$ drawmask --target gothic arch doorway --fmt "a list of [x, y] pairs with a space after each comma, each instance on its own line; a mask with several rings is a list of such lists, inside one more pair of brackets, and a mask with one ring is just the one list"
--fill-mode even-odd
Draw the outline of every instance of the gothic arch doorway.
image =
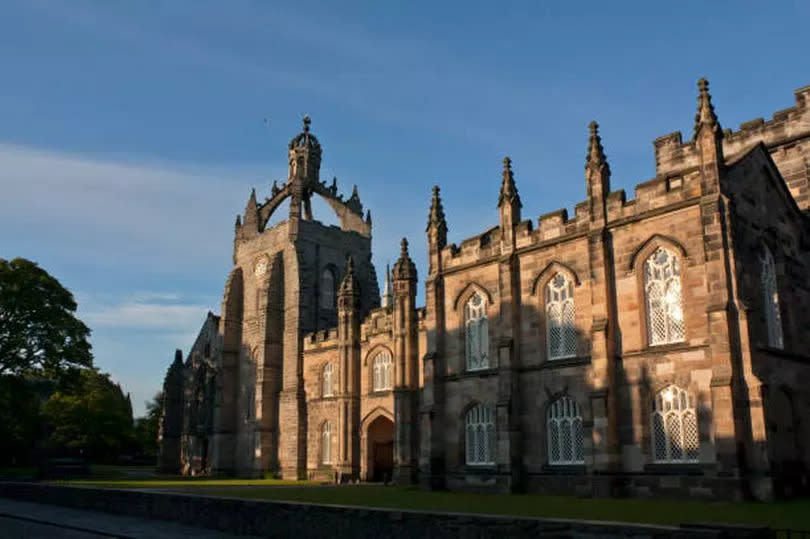
[[366, 435], [367, 445], [367, 476], [368, 480], [376, 482], [391, 481], [393, 470], [393, 446], [394, 424], [390, 419], [381, 415], [369, 424]]

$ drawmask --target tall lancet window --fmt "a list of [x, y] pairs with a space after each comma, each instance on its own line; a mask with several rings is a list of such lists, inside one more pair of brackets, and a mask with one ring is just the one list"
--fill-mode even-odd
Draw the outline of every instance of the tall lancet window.
[[655, 462], [696, 462], [698, 458], [698, 449], [699, 445], [698, 426], [694, 403], [686, 390], [674, 385], [670, 385], [657, 394], [653, 403], [652, 418], [652, 429], [653, 457]]
[[321, 431], [321, 453], [320, 458], [322, 464], [332, 464], [332, 426], [330, 421], [325, 421], [322, 426]]
[[769, 249], [765, 246], [763, 246], [760, 259], [761, 277], [761, 285], [766, 326], [769, 346], [776, 348], [783, 348], [783, 339], [778, 290], [775, 265], [773, 257]]
[[335, 311], [335, 279], [334, 274], [331, 269], [327, 268], [322, 271], [320, 283], [320, 305], [322, 309], [329, 311]]
[[668, 249], [658, 248], [646, 261], [644, 267], [644, 280], [646, 300], [649, 344], [654, 345], [673, 343], [683, 341], [685, 337], [682, 302], [680, 275], [680, 263], [678, 257]]
[[373, 378], [372, 382], [373, 391], [377, 391], [390, 390], [392, 386], [393, 363], [391, 353], [387, 350], [383, 350], [375, 356], [373, 363], [372, 370]]
[[496, 443], [494, 412], [492, 407], [476, 404], [469, 409], [465, 416], [465, 435], [466, 463], [472, 465], [490, 465], [495, 463]]
[[466, 362], [467, 370], [473, 370], [486, 368], [489, 366], [488, 357], [488, 324], [486, 312], [487, 305], [485, 299], [477, 292], [466, 302], [464, 315], [465, 317]]
[[584, 440], [582, 419], [577, 404], [573, 399], [564, 396], [551, 403], [548, 409], [547, 418], [547, 432], [548, 462], [553, 465], [584, 464]]
[[334, 395], [333, 386], [333, 370], [332, 363], [328, 363], [323, 367], [322, 376], [322, 397], [328, 397]]
[[575, 324], [575, 307], [573, 293], [573, 281], [563, 273], [558, 273], [550, 280], [545, 289], [547, 336], [548, 359], [558, 359], [574, 357], [577, 352], [577, 338]]

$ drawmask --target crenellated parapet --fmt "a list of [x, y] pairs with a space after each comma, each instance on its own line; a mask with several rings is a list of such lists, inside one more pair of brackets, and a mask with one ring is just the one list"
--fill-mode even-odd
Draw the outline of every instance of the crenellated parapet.
[[[799, 207], [805, 211], [810, 210], [810, 196], [806, 195], [810, 179], [810, 85], [795, 90], [795, 106], [775, 112], [769, 120], [758, 118], [741, 123], [737, 130], [725, 129], [721, 131], [722, 144], [721, 149], [726, 162], [734, 162], [760, 142], [765, 145], [784, 178]], [[682, 174], [699, 165], [699, 157], [695, 139], [684, 142], [680, 132], [674, 132], [657, 138], [654, 142], [657, 177], [668, 177]]]

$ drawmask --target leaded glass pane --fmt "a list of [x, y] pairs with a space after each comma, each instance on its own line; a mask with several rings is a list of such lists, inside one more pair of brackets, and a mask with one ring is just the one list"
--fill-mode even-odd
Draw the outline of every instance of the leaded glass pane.
[[683, 341], [685, 337], [680, 276], [679, 257], [660, 247], [644, 264], [644, 279], [646, 299], [649, 343], [653, 345], [670, 343]]
[[467, 464], [492, 464], [494, 460], [496, 438], [495, 431], [495, 426], [493, 420], [494, 415], [491, 408], [478, 404], [469, 409], [465, 417], [466, 439], [466, 449], [465, 451]]
[[488, 367], [487, 355], [488, 351], [488, 324], [486, 316], [486, 302], [478, 293], [474, 293], [465, 306], [465, 350], [467, 369], [472, 370]]
[[584, 464], [584, 443], [583, 439], [582, 422], [576, 402], [568, 397], [561, 397], [549, 405], [547, 417], [548, 460], [550, 464]]
[[769, 345], [776, 348], [783, 348], [783, 340], [778, 290], [775, 265], [771, 252], [765, 247], [763, 250], [760, 262], [761, 268], [761, 283], [763, 299], [763, 305]]
[[698, 460], [699, 438], [697, 419], [692, 400], [686, 391], [676, 386], [672, 385], [665, 388], [656, 395], [652, 418], [653, 459], [658, 462], [694, 462]]
[[332, 365], [333, 364], [329, 363], [324, 366], [322, 376], [322, 395], [325, 397], [334, 395], [333, 394], [332, 369]]
[[573, 298], [573, 285], [570, 279], [564, 273], [558, 273], [551, 278], [546, 286], [546, 318], [548, 359], [556, 359], [575, 356], [576, 350], [575, 308]]
[[573, 430], [574, 434], [573, 438], [574, 444], [574, 460], [577, 462], [584, 462], [584, 446], [583, 431], [582, 420], [577, 417], [573, 422]]

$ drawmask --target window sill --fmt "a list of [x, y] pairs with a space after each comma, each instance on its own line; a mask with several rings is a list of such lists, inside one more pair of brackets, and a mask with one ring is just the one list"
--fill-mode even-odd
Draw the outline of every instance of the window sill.
[[543, 465], [542, 469], [544, 473], [558, 475], [576, 475], [585, 474], [587, 470], [585, 464], [549, 464], [547, 463]]
[[374, 390], [368, 393], [367, 396], [370, 397], [383, 397], [388, 396], [392, 393], [392, 389], [381, 389], [379, 390]]
[[484, 463], [480, 464], [465, 464], [462, 471], [466, 474], [488, 474], [497, 471], [497, 465], [494, 463]]
[[581, 357], [575, 357], [556, 359], [547, 359], [540, 364], [538, 368], [542, 370], [586, 365], [591, 362], [591, 356], [583, 356]]
[[489, 367], [490, 368], [482, 369], [470, 370], [458, 373], [451, 374], [444, 377], [445, 380], [450, 381], [458, 380], [468, 378], [474, 378], [485, 377], [499, 374], [497, 368]]
[[714, 467], [714, 465], [705, 463], [695, 462], [673, 462], [669, 463], [661, 462], [649, 463], [644, 466], [645, 472], [663, 475], [704, 475], [706, 470]]
[[693, 345], [685, 341], [681, 342], [668, 344], [648, 345], [638, 350], [629, 351], [619, 355], [621, 356], [619, 357], [626, 358], [637, 356], [665, 354], [675, 352], [682, 352], [707, 348], [706, 344]]

